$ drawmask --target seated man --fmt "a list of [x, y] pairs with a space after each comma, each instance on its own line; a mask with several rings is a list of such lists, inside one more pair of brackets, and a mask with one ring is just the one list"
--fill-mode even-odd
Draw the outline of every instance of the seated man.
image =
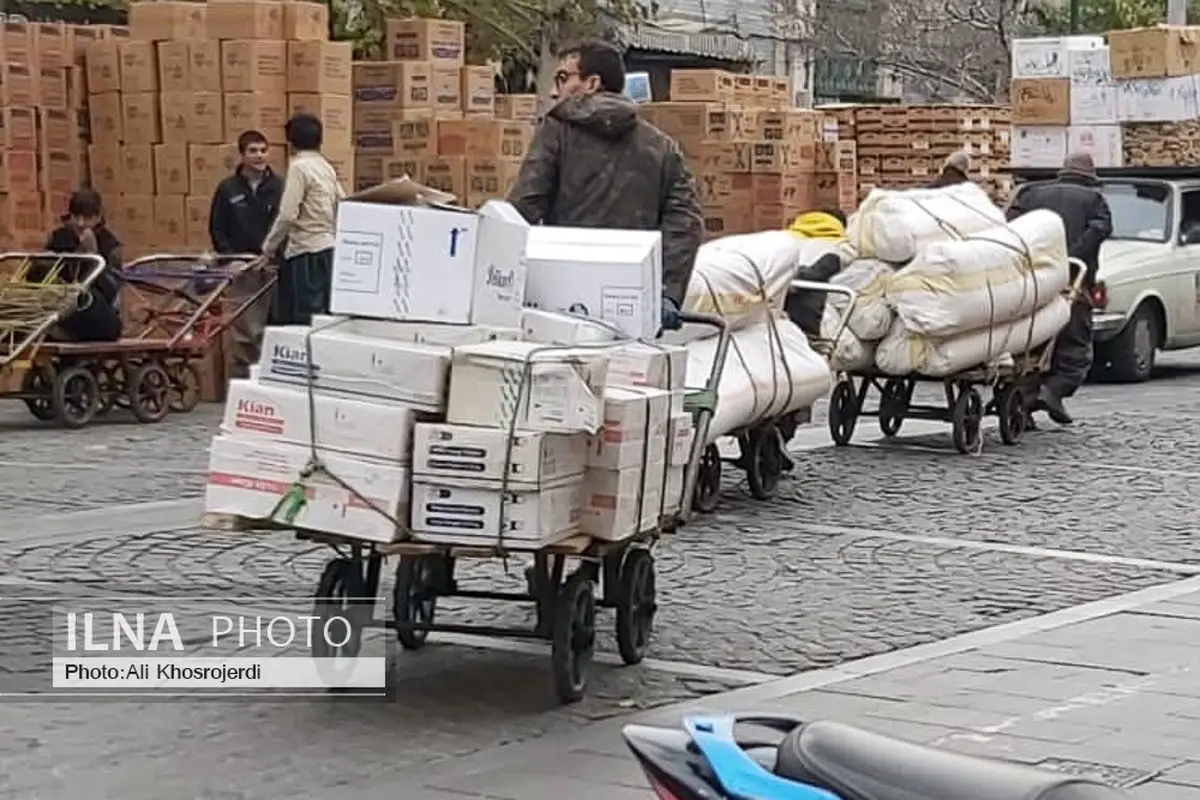
[[[121, 338], [122, 324], [117, 304], [120, 285], [121, 243], [104, 223], [100, 196], [92, 189], [80, 189], [71, 196], [67, 213], [62, 219], [62, 224], [50, 234], [44, 249], [49, 252], [68, 254], [98, 254], [106, 261], [106, 268], [87, 293], [79, 298], [79, 309], [61, 321], [59, 328], [73, 341], [115, 341]], [[59, 279], [65, 282], [79, 282], [85, 280], [91, 268], [82, 262], [69, 262], [64, 264]], [[41, 280], [52, 265], [44, 262], [30, 270], [30, 280]]]

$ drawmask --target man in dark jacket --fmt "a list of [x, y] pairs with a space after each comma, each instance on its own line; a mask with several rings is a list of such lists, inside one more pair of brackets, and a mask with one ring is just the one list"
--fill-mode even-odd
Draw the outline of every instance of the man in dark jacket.
[[[101, 256], [106, 261], [106, 268], [91, 286], [86, 299], [81, 302], [79, 310], [62, 319], [58, 327], [69, 339], [76, 341], [115, 341], [121, 338], [122, 323], [118, 308], [122, 251], [122, 244], [104, 222], [101, 198], [94, 190], [84, 188], [73, 193], [69, 200], [67, 212], [58, 228], [51, 232], [45, 245], [46, 252], [65, 254], [93, 254]], [[82, 282], [94, 267], [79, 260], [62, 263], [58, 280], [69, 283]], [[31, 281], [42, 281], [54, 264], [50, 258], [33, 264], [28, 276]]]
[[[210, 212], [210, 235], [214, 251], [222, 255], [261, 254], [264, 240], [278, 212], [283, 189], [283, 180], [272, 171], [268, 163], [268, 141], [261, 132], [250, 130], [242, 133], [238, 139], [240, 162], [234, 173], [219, 184], [213, 196]], [[250, 365], [257, 360], [263, 332], [270, 315], [273, 292], [268, 291], [245, 311], [233, 328], [235, 344], [235, 369], [239, 377], [247, 376]], [[239, 304], [253, 297], [276, 279], [262, 267], [242, 274], [232, 286], [232, 301]]]
[[971, 165], [969, 154], [964, 151], [959, 151], [954, 153], [945, 160], [940, 175], [930, 184], [930, 188], [940, 188], [968, 182]]
[[1085, 381], [1093, 359], [1091, 289], [1095, 281], [1101, 244], [1112, 234], [1111, 213], [1100, 188], [1092, 156], [1083, 152], [1068, 154], [1056, 180], [1032, 185], [1016, 194], [1007, 214], [1010, 221], [1029, 211], [1043, 209], [1054, 211], [1063, 219], [1069, 256], [1081, 260], [1086, 266], [1082, 291], [1072, 305], [1070, 320], [1055, 342], [1050, 374], [1043, 380], [1031, 407], [1035, 410], [1045, 410], [1055, 422], [1065, 425], [1073, 421], [1063, 405], [1063, 399], [1072, 396]]
[[697, 251], [702, 241], [703, 220], [694, 182], [677, 145], [670, 137], [639, 117], [636, 105], [622, 94], [626, 74], [620, 51], [604, 42], [587, 42], [561, 50], [555, 80], [554, 105], [542, 122], [509, 195], [509, 200], [531, 224], [663, 231], [663, 328], [679, 327], [678, 313], [684, 300]]

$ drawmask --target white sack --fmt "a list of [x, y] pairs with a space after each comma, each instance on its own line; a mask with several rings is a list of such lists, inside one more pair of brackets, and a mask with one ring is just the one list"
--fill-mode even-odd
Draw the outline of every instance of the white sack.
[[1061, 218], [1053, 211], [1034, 210], [1003, 226], [993, 227], [963, 240], [931, 243], [907, 266], [897, 272], [886, 286], [886, 299], [910, 332], [940, 338], [1025, 317], [1060, 294], [1071, 281], [1064, 227]]
[[[847, 326], [842, 331], [835, 344], [830, 357], [830, 365], [833, 370], [854, 372], [870, 368], [874, 364], [875, 343], [863, 341]], [[827, 304], [822, 318], [820, 330], [821, 338], [832, 342], [840, 319], [840, 314], [838, 310]]]
[[906, 263], [917, 255], [924, 246], [931, 242], [965, 237], [1005, 222], [1003, 212], [996, 207], [980, 187], [970, 182], [934, 189], [889, 190], [873, 189], [847, 224], [847, 239], [862, 258], [876, 258], [896, 264]]
[[[839, 252], [839, 242], [805, 239], [785, 231], [766, 231], [758, 233], [724, 237], [704, 243], [699, 248], [684, 303], [684, 311], [716, 315], [726, 319], [734, 330], [764, 322], [781, 307], [798, 266], [812, 263], [826, 253]], [[664, 333], [663, 342], [681, 344], [713, 335], [715, 331], [698, 326], [685, 326], [683, 330]]]
[[[760, 421], [810, 406], [827, 392], [832, 384], [829, 366], [812, 348], [802, 330], [785, 318], [775, 318], [732, 333], [724, 370], [719, 381], [717, 407], [710, 426], [709, 441]], [[718, 338], [710, 337], [689, 344], [687, 386], [702, 386], [710, 376]]]
[[1060, 295], [1029, 317], [1001, 324], [989, 329], [975, 330], [945, 339], [928, 338], [909, 332], [898, 317], [886, 337], [878, 343], [875, 354], [876, 364], [881, 371], [893, 375], [921, 374], [932, 377], [944, 377], [988, 363], [1005, 354], [1021, 354], [1054, 338], [1069, 322], [1070, 310], [1068, 301]]
[[[890, 328], [894, 315], [885, 298], [888, 282], [895, 273], [894, 269], [886, 263], [875, 259], [858, 259], [849, 264], [842, 272], [834, 276], [830, 282], [856, 291], [856, 300], [848, 322], [849, 329], [860, 339], [867, 341], [875, 341], [882, 338]], [[849, 300], [840, 295], [829, 294], [827, 305], [841, 310]]]

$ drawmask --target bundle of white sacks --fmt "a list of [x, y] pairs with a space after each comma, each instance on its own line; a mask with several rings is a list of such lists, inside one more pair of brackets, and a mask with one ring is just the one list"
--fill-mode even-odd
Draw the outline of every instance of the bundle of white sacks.
[[[858, 299], [834, 348], [832, 366], [851, 371], [876, 367], [886, 374], [943, 377], [1012, 354], [1021, 353], [1050, 341], [1069, 319], [1069, 307], [1062, 295], [1070, 281], [1065, 234], [1061, 219], [1050, 211], [1034, 211], [1006, 224], [1000, 210], [974, 185], [966, 184], [942, 189], [872, 192], [848, 226], [848, 236], [860, 256], [832, 280], [857, 291]], [[830, 298], [822, 325], [822, 334], [832, 339], [844, 300]], [[902, 267], [893, 259], [907, 255]]]

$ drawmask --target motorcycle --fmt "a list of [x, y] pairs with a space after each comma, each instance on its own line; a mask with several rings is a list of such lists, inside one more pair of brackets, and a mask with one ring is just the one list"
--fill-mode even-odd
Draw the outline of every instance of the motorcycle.
[[638, 760], [658, 800], [1130, 800], [1127, 794], [1096, 780], [1038, 769], [1012, 762], [960, 754], [902, 740], [832, 721], [822, 720], [807, 722], [784, 715], [697, 714], [685, 716], [680, 729], [630, 725], [623, 729], [624, 739]]

